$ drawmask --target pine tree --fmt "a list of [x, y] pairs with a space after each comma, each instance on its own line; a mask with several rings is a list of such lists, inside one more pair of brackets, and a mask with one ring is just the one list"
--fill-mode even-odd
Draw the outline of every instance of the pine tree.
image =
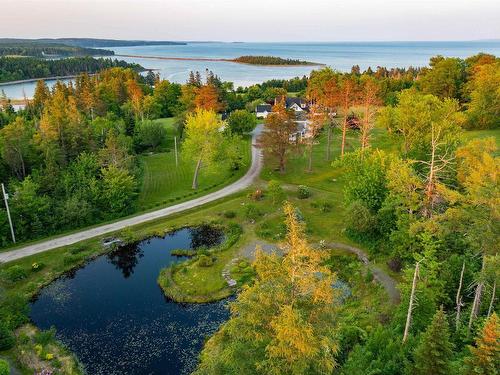
[[471, 356], [467, 357], [465, 360], [465, 370], [464, 374], [469, 375], [496, 375], [500, 373], [500, 322], [496, 313], [493, 313], [486, 321], [480, 335], [476, 339], [476, 343], [475, 347], [470, 347]]
[[415, 367], [414, 374], [419, 375], [450, 375], [450, 361], [452, 354], [452, 347], [449, 338], [449, 330], [444, 311], [440, 309], [435, 314], [431, 323], [422, 335], [420, 343], [416, 349], [414, 354], [415, 360]]

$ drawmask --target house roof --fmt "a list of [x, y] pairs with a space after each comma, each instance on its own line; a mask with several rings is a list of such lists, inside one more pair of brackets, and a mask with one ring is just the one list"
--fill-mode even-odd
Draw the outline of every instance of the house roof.
[[269, 104], [261, 104], [256, 106], [256, 112], [271, 112], [272, 110], [272, 106]]
[[306, 105], [306, 101], [300, 98], [296, 97], [286, 97], [286, 104], [287, 108], [293, 105], [294, 104], [296, 104], [301, 107], [305, 105]]

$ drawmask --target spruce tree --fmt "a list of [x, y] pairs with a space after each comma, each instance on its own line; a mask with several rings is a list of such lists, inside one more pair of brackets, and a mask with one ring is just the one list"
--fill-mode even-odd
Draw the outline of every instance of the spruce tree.
[[452, 346], [449, 340], [449, 330], [444, 311], [440, 309], [435, 314], [432, 321], [423, 334], [422, 334], [420, 342], [415, 351], [414, 356], [415, 362], [414, 375], [448, 375], [451, 373], [450, 368], [450, 362], [452, 355]]

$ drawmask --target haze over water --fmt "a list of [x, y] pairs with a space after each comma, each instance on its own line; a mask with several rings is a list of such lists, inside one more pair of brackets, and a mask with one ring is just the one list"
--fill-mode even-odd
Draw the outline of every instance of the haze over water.
[[[327, 65], [341, 71], [347, 71], [357, 64], [364, 70], [370, 65], [374, 70], [377, 66], [394, 67], [427, 66], [431, 56], [439, 55], [464, 58], [482, 52], [489, 53], [500, 56], [500, 41], [465, 41], [463, 42], [346, 42], [324, 43], [313, 42], [307, 43], [224, 43], [220, 42], [202, 43], [190, 43], [183, 45], [121, 47], [111, 48], [117, 54], [166, 57], [199, 58], [222, 58], [229, 59], [244, 55], [269, 55], [310, 61]], [[185, 83], [191, 70], [203, 72], [207, 69], [211, 70], [223, 80], [234, 82], [235, 87], [246, 86], [274, 78], [283, 79], [306, 75], [319, 67], [303, 66], [277, 67], [245, 65], [228, 62], [209, 61], [169, 60], [116, 57], [129, 62], [137, 62], [146, 68], [157, 69], [161, 77], [174, 82]], [[1, 86], [9, 98], [23, 98], [23, 91], [28, 98], [33, 95], [35, 83], [27, 83], [15, 85]]]

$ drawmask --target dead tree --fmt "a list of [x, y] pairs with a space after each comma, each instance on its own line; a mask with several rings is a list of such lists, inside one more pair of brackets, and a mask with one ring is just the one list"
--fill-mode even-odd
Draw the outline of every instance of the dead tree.
[[417, 280], [419, 276], [419, 274], [420, 262], [424, 259], [420, 259], [422, 260], [416, 262], [413, 278], [412, 287], [410, 295], [409, 303], [406, 321], [403, 338], [403, 343], [405, 343], [408, 337], [411, 324], [413, 308], [414, 308]]
[[461, 271], [459, 284], [456, 297], [456, 329], [458, 330], [460, 323], [460, 317], [461, 309], [464, 305], [463, 306], [461, 291], [463, 283], [463, 279], [465, 268], [465, 261], [464, 259], [462, 269]]
[[476, 286], [473, 303], [471, 310], [468, 326], [469, 332], [475, 319], [476, 319], [479, 313], [481, 299], [484, 287], [484, 276], [485, 266], [486, 260], [485, 262], [485, 257], [483, 254], [482, 260], [482, 264], [481, 273], [479, 279]]
[[494, 303], [496, 296], [496, 280], [494, 280], [492, 291], [492, 294], [488, 310], [487, 317], [491, 317], [490, 316], [493, 310]]
[[448, 155], [448, 150], [446, 150], [439, 156], [439, 147], [445, 144], [439, 142], [441, 135], [441, 129], [439, 128], [436, 130], [433, 124], [431, 132], [431, 148], [430, 161], [421, 161], [421, 163], [427, 165], [429, 170], [426, 177], [425, 192], [425, 199], [424, 216], [429, 218], [432, 217], [433, 210], [438, 198], [437, 186], [442, 173], [447, 167], [453, 159], [453, 157]]

